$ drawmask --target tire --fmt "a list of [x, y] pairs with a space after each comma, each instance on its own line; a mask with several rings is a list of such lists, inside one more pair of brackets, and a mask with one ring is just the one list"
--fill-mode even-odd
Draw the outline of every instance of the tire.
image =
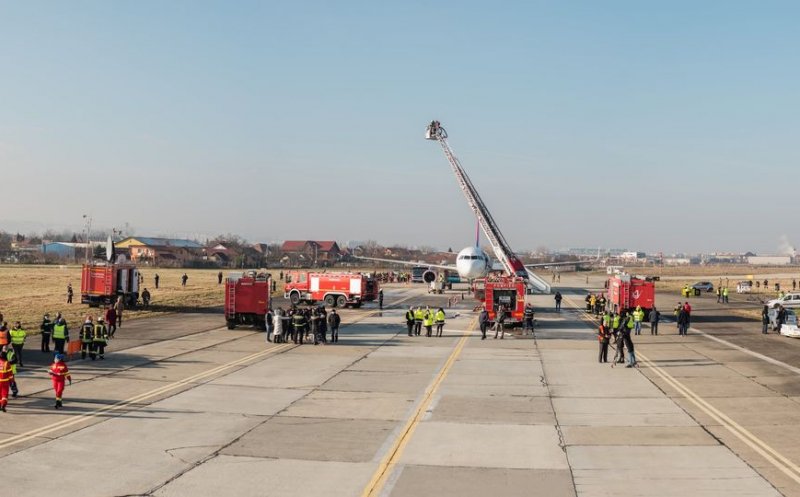
[[336, 303], [337, 307], [344, 308], [346, 305], [346, 298], [343, 296], [341, 295], [336, 298]]
[[292, 292], [289, 297], [289, 299], [292, 305], [298, 305], [300, 302], [300, 296], [298, 292]]
[[333, 295], [326, 295], [324, 299], [324, 302], [326, 306], [330, 307], [334, 307], [336, 303], [336, 297]]
[[231, 330], [235, 329], [236, 325], [236, 322], [232, 320], [227, 320], [227, 329]]

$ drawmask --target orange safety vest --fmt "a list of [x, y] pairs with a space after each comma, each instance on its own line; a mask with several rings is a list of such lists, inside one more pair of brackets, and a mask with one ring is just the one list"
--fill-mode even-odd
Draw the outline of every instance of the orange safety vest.
[[13, 380], [14, 376], [11, 366], [8, 361], [0, 361], [0, 382], [7, 382]]
[[1, 331], [0, 332], [0, 346], [4, 346], [9, 344], [9, 335], [7, 330], [3, 330]]

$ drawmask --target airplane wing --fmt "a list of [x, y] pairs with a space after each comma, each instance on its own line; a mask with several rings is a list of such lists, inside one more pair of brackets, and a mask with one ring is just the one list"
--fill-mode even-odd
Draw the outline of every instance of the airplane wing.
[[524, 264], [524, 267], [529, 268], [543, 267], [564, 266], [571, 265], [575, 266], [579, 265], [590, 264], [596, 261], [591, 260], [583, 260], [581, 261], [568, 261], [560, 262], [544, 263]]
[[353, 258], [367, 260], [397, 264], [434, 268], [448, 270], [453, 271], [457, 271], [456, 265], [446, 265], [432, 264], [421, 262], [406, 261], [391, 259], [377, 258], [358, 256], [352, 256]]

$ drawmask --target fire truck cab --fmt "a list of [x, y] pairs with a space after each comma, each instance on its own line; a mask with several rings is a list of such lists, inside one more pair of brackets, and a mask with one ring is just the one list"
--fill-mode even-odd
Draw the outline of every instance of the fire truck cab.
[[247, 271], [243, 273], [231, 273], [225, 281], [225, 316], [228, 329], [233, 329], [238, 325], [252, 325], [262, 330], [266, 330], [266, 316], [270, 308], [271, 296], [271, 277], [267, 272]]
[[353, 307], [359, 307], [365, 302], [373, 301], [377, 298], [379, 290], [379, 283], [374, 277], [360, 273], [320, 273], [300, 271], [290, 271], [288, 276], [284, 291], [284, 297], [289, 299], [294, 306], [303, 303], [312, 304], [322, 301], [329, 307], [344, 307], [349, 305]]

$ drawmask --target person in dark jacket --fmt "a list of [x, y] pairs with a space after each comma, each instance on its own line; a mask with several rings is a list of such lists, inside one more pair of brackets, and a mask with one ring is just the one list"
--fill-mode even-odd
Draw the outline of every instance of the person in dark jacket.
[[327, 323], [331, 333], [331, 342], [335, 343], [338, 342], [338, 336], [339, 328], [341, 320], [339, 314], [333, 308], [327, 318]]
[[651, 335], [658, 335], [658, 326], [660, 318], [660, 313], [654, 305], [651, 311], [650, 310], [650, 315]]
[[506, 310], [504, 305], [498, 306], [497, 312], [495, 330], [495, 334], [494, 338], [497, 339], [498, 337], [498, 332], [500, 335], [500, 339], [504, 339], [504, 330], [506, 318]]
[[478, 319], [481, 332], [482, 336], [482, 340], [486, 340], [486, 335], [487, 329], [489, 325], [489, 314], [485, 307], [481, 311]]
[[409, 310], [406, 312], [405, 317], [408, 330], [408, 336], [413, 336], [413, 334], [415, 323], [414, 311], [413, 307], [409, 307]]
[[598, 362], [603, 363], [607, 363], [608, 349], [610, 341], [611, 334], [608, 328], [601, 322], [598, 332], [599, 350]]
[[770, 321], [769, 314], [769, 309], [767, 305], [764, 305], [762, 311], [761, 317], [762, 327], [762, 334], [767, 334]]
[[41, 352], [50, 352], [50, 345], [51, 337], [54, 325], [53, 321], [50, 320], [49, 314], [45, 314], [42, 322], [40, 326], [41, 338]]
[[786, 321], [787, 313], [785, 308], [780, 304], [776, 312], [775, 327], [775, 331], [780, 332], [782, 326]]
[[686, 336], [688, 330], [689, 324], [689, 315], [688, 311], [684, 308], [678, 311], [677, 320], [679, 335]]

